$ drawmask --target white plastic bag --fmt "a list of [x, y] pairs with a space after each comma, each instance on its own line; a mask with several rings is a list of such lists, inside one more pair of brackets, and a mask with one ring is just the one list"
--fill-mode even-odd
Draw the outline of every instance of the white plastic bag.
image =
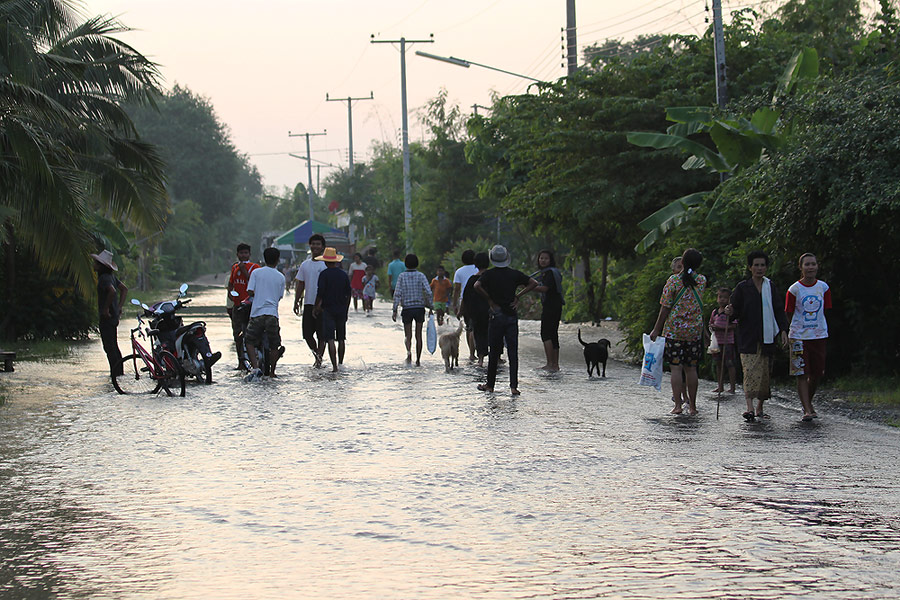
[[666, 338], [661, 336], [657, 337], [655, 341], [651, 341], [650, 337], [646, 332], [643, 336], [644, 355], [639, 384], [656, 388], [657, 391], [661, 391], [663, 372], [663, 357]]
[[720, 352], [720, 347], [715, 333], [714, 331], [710, 337], [710, 342], [708, 348], [708, 354], [716, 354]]
[[426, 335], [426, 345], [429, 353], [434, 354], [437, 346], [437, 335], [434, 314], [431, 314], [428, 321]]

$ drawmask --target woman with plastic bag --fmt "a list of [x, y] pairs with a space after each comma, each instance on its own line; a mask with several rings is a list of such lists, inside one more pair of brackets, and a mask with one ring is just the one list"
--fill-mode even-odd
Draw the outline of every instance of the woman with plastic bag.
[[[697, 370], [703, 351], [703, 330], [704, 326], [702, 294], [706, 286], [706, 278], [697, 272], [702, 260], [702, 255], [697, 249], [689, 248], [682, 255], [683, 271], [679, 274], [674, 274], [669, 277], [663, 289], [660, 300], [660, 311], [655, 325], [649, 336], [652, 342], [661, 334], [666, 339], [664, 358], [670, 364], [672, 393], [676, 403], [671, 414], [682, 414], [682, 409], [679, 402], [686, 381], [689, 402], [688, 415], [697, 415], [696, 402], [698, 382]], [[686, 377], [683, 381], [682, 371]]]

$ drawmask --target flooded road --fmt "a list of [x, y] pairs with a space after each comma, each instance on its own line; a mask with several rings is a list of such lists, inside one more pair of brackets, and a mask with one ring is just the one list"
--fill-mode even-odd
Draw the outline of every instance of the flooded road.
[[[212, 349], [224, 351], [212, 386], [189, 385], [186, 398], [119, 396], [104, 378], [106, 367], [99, 340], [79, 347], [68, 360], [17, 364], [17, 372], [3, 375], [11, 399], [0, 408], [0, 597], [5, 598], [541, 598], [894, 598], [900, 595], [900, 431], [826, 414], [811, 424], [799, 422], [798, 402], [768, 405], [771, 421], [745, 424], [741, 399], [724, 400], [719, 421], [710, 382], [701, 382], [698, 418], [670, 416], [668, 394], [637, 386], [638, 369], [611, 361], [605, 379], [588, 379], [572, 326], [563, 327], [562, 374], [549, 377], [534, 369], [542, 364], [537, 322], [521, 323], [520, 398], [475, 391], [484, 374], [470, 366], [446, 375], [439, 356], [424, 355], [422, 368], [406, 367], [401, 326], [390, 321], [390, 306], [379, 302], [373, 317], [350, 313], [345, 371], [336, 375], [311, 368], [312, 356], [300, 338], [300, 322], [282, 301], [282, 335], [287, 348], [278, 379], [246, 385], [234, 370], [230, 328], [222, 308], [223, 291], [195, 295], [192, 313], [209, 321]], [[119, 336], [124, 354], [134, 311], [127, 308]], [[501, 371], [498, 391], [509, 381]]]

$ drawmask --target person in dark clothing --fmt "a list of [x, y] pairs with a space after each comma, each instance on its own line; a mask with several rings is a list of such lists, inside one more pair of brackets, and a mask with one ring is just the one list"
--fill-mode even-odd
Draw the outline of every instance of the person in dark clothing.
[[[352, 294], [350, 280], [346, 272], [340, 268], [343, 256], [336, 253], [335, 248], [327, 247], [321, 256], [317, 256], [315, 260], [326, 262], [327, 268], [319, 274], [315, 312], [321, 315], [323, 338], [327, 345], [334, 372], [339, 371], [339, 365], [343, 363], [345, 349], [346, 327], [350, 302]], [[337, 349], [334, 347], [337, 340]]]
[[119, 270], [113, 260], [112, 254], [108, 250], [104, 250], [99, 254], [89, 254], [94, 260], [94, 268], [98, 275], [97, 291], [98, 297], [99, 321], [99, 327], [103, 348], [107, 356], [111, 377], [122, 375], [122, 356], [117, 341], [117, 331], [119, 319], [128, 289], [113, 273]]
[[[490, 251], [490, 262], [496, 268], [483, 272], [475, 284], [475, 289], [487, 299], [490, 307], [489, 342], [489, 363], [486, 383], [478, 386], [478, 390], [493, 392], [501, 350], [505, 341], [508, 354], [511, 393], [518, 396], [518, 319], [516, 310], [519, 297], [537, 287], [539, 283], [520, 271], [509, 268], [510, 258], [507, 248], [496, 244]], [[517, 288], [524, 286], [523, 290], [517, 293]]]
[[485, 297], [475, 290], [475, 284], [478, 280], [480, 275], [489, 268], [489, 255], [485, 252], [480, 252], [474, 256], [474, 265], [478, 269], [477, 273], [469, 277], [461, 296], [459, 313], [470, 323], [473, 330], [475, 346], [479, 368], [484, 366], [484, 359], [488, 354], [489, 343], [488, 338], [490, 307]]
[[542, 250], [537, 257], [541, 275], [540, 284], [534, 291], [541, 293], [542, 304], [541, 323], [541, 339], [545, 349], [546, 363], [541, 369], [553, 372], [559, 371], [559, 351], [560, 347], [558, 334], [559, 324], [562, 314], [562, 308], [564, 304], [561, 273], [556, 267], [555, 258], [551, 250]]
[[[763, 408], [763, 402], [770, 397], [770, 373], [772, 360], [775, 353], [775, 342], [779, 341], [785, 347], [787, 343], [787, 325], [783, 307], [779, 300], [783, 297], [770, 280], [765, 276], [769, 262], [768, 256], [763, 251], [753, 251], [747, 255], [747, 266], [751, 276], [738, 284], [731, 295], [730, 303], [722, 312], [738, 320], [737, 350], [740, 354], [744, 375], [743, 384], [747, 408], [742, 416], [748, 421], [766, 417]], [[755, 412], [753, 405], [754, 397], [757, 401]]]

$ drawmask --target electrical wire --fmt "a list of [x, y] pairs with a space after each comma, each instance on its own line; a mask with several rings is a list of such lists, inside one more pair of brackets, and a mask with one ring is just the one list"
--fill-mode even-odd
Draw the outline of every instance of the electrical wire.
[[438, 30], [437, 33], [443, 33], [449, 31], [466, 24], [479, 17], [502, 1], [503, 0], [496, 0], [490, 4], [471, 16], [461, 21], [442, 29]]

